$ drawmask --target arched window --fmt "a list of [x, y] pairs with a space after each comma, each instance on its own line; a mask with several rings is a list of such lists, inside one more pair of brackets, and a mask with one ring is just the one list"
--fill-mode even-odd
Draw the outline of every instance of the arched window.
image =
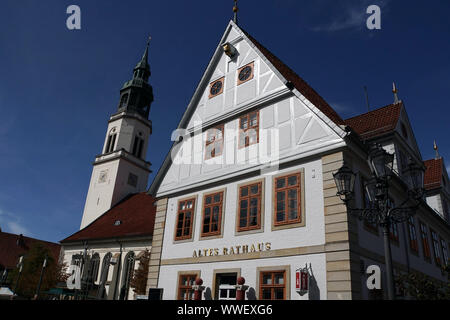
[[120, 300], [127, 300], [128, 296], [131, 279], [133, 277], [135, 261], [135, 255], [133, 251], [129, 251], [125, 257], [123, 270], [122, 277], [122, 284], [120, 292]]
[[108, 137], [107, 142], [104, 153], [109, 153], [114, 151], [115, 150], [116, 136], [117, 138], [116, 128], [112, 128], [114, 129], [111, 129], [109, 134]]
[[98, 277], [99, 268], [100, 262], [100, 257], [98, 253], [94, 253], [91, 260], [91, 265], [90, 270], [89, 277], [88, 281], [93, 284], [95, 283]]
[[109, 252], [108, 252], [103, 259], [103, 260], [100, 279], [99, 284], [99, 288], [97, 296], [98, 299], [103, 299], [105, 294], [105, 283], [107, 282], [110, 264], [112, 256], [113, 255]]
[[133, 146], [132, 154], [139, 158], [141, 158], [144, 144], [144, 139], [140, 138], [139, 136], [143, 136], [142, 135], [141, 131], [137, 136], [136, 134]]
[[123, 95], [121, 99], [120, 106], [121, 107], [125, 107], [127, 102], [128, 102], [128, 100], [129, 94], [127, 93]]

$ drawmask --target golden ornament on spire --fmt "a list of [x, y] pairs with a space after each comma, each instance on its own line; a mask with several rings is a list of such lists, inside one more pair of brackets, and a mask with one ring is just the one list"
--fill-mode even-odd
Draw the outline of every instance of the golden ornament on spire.
[[398, 90], [396, 85], [394, 81], [393, 84], [393, 89], [392, 91], [394, 95], [394, 104], [398, 104], [400, 101], [398, 97]]
[[436, 142], [434, 139], [434, 146], [435, 154], [435, 158], [436, 160], [441, 158], [440, 157], [438, 150], [438, 147]]

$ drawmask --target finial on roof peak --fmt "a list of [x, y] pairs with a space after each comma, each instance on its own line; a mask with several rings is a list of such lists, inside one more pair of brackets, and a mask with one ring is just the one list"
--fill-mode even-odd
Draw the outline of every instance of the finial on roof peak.
[[435, 156], [435, 160], [437, 160], [441, 158], [439, 153], [438, 148], [436, 141], [435, 139], [434, 144]]
[[234, 0], [234, 4], [235, 3], [233, 8], [234, 16], [234, 23], [236, 23], [237, 25], [238, 21], [238, 9], [239, 11], [237, 3], [238, 0]]
[[398, 89], [394, 81], [393, 83], [393, 89], [392, 91], [394, 95], [394, 104], [399, 104], [397, 103], [401, 102], [398, 97]]

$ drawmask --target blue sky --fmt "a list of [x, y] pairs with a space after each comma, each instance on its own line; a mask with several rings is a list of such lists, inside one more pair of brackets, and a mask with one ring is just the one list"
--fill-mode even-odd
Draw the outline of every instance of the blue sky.
[[[109, 116], [116, 110], [119, 90], [124, 82], [129, 79], [133, 68], [142, 55], [148, 35], [152, 36], [150, 60], [155, 98], [150, 115], [153, 127], [147, 159], [152, 162], [151, 182], [169, 149], [171, 131], [175, 129], [232, 15], [233, 0], [163, 1], [130, 0], [126, 1], [1, 0], [0, 9], [0, 226], [3, 231], [17, 233], [57, 242], [79, 229], [94, 158], [101, 151]], [[450, 151], [448, 136], [450, 77], [450, 2], [446, 0], [413, 1], [319, 0], [240, 0], [239, 24], [300, 75], [330, 103], [342, 117], [346, 118], [367, 111], [362, 86], [368, 86], [370, 103], [373, 108], [387, 105], [393, 101], [391, 89], [393, 79], [398, 83], [400, 98], [404, 101], [424, 158], [433, 158], [433, 139], [437, 140], [441, 155], [446, 158]], [[382, 9], [382, 30], [371, 31], [366, 28], [366, 7], [377, 3]], [[81, 7], [81, 30], [69, 31], [66, 27], [66, 9], [71, 3]]]

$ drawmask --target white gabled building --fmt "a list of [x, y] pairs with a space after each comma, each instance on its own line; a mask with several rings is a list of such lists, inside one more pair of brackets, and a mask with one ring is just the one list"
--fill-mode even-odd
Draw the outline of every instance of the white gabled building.
[[[247, 299], [290, 299], [294, 300], [370, 298], [365, 283], [364, 268], [371, 264], [384, 265], [383, 241], [378, 231], [349, 215], [345, 206], [336, 194], [336, 186], [332, 175], [345, 163], [358, 173], [358, 187], [368, 174], [366, 142], [377, 142], [397, 157], [396, 176], [392, 195], [394, 203], [401, 202], [405, 194], [400, 162], [411, 157], [420, 164], [422, 159], [402, 102], [347, 120], [342, 119], [305, 81], [231, 20], [177, 128], [183, 138], [174, 143], [148, 192], [156, 198], [157, 203], [148, 287], [164, 289], [163, 299], [191, 298], [193, 281], [198, 277], [203, 278], [204, 299], [232, 298], [234, 293], [230, 286], [235, 284], [238, 277], [244, 277], [248, 286]], [[399, 225], [392, 231], [395, 271], [421, 271], [441, 281], [446, 279], [436, 264], [447, 250], [450, 233], [449, 222], [423, 203], [411, 224]], [[296, 270], [306, 267], [310, 276], [310, 291], [304, 295], [296, 292]], [[364, 192], [357, 190], [356, 203], [364, 206]], [[428, 231], [422, 242], [419, 234], [423, 224]], [[431, 231], [439, 238], [439, 245], [434, 247]]]

